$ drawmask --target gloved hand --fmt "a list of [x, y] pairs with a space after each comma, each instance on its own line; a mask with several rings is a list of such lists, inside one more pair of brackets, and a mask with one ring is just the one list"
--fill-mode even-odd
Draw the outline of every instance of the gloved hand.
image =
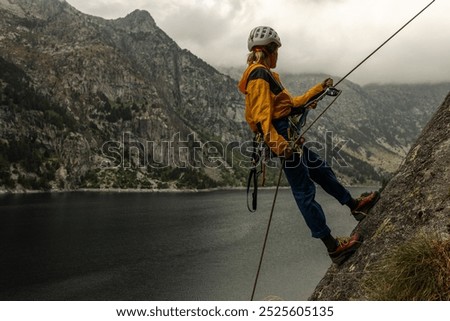
[[285, 159], [287, 159], [291, 158], [294, 153], [302, 153], [302, 147], [305, 142], [305, 138], [304, 137], [300, 137], [291, 143], [291, 146], [289, 146], [285, 149], [284, 154]]
[[302, 137], [300, 137], [296, 140], [295, 144], [300, 147], [303, 146], [304, 142], [305, 144], [305, 139], [302, 135]]
[[326, 88], [334, 86], [333, 85], [333, 80], [332, 78], [329, 78], [325, 79], [322, 83], [322, 87], [323, 85], [324, 89], [328, 89]]

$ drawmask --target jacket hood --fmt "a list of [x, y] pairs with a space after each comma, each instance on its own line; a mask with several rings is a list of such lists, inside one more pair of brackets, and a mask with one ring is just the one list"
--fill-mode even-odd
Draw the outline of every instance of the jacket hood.
[[246, 70], [244, 72], [239, 83], [238, 87], [241, 93], [246, 94], [246, 89], [248, 81], [249, 76], [254, 69], [262, 67], [263, 68], [267, 68], [265, 65], [261, 64], [256, 64], [256, 63], [248, 66]]

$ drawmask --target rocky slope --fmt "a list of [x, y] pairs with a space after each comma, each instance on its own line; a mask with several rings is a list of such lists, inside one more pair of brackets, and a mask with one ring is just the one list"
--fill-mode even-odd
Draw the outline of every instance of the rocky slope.
[[[357, 226], [356, 230], [362, 233], [365, 237], [365, 241], [355, 254], [340, 267], [332, 266], [309, 299], [313, 300], [362, 300], [370, 298], [369, 294], [373, 289], [363, 284], [370, 275], [373, 266], [388, 256], [400, 246], [406, 244], [420, 235], [437, 235], [444, 240], [450, 240], [450, 192], [448, 183], [450, 179], [450, 93], [439, 109], [424, 129], [408, 154], [404, 163], [383, 191], [381, 199], [371, 211], [369, 216]], [[450, 249], [447, 249], [447, 260], [450, 260]], [[448, 268], [450, 261], [441, 263]], [[446, 279], [447, 285], [448, 290], [450, 279]]]

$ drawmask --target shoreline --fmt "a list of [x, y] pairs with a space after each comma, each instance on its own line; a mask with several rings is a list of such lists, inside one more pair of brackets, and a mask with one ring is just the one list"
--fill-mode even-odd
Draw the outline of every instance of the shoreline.
[[[66, 193], [132, 193], [201, 193], [223, 191], [246, 191], [248, 187], [240, 186], [235, 187], [222, 187], [202, 189], [128, 189], [112, 188], [108, 189], [92, 188], [85, 188], [66, 190], [51, 190], [47, 191], [35, 190], [26, 190], [14, 191], [0, 190], [0, 196], [5, 195], [16, 195], [39, 194], [43, 194], [47, 193], [51, 194]], [[379, 189], [382, 185], [352, 185], [344, 187], [348, 188], [358, 188]], [[269, 187], [258, 187], [258, 190], [275, 190], [277, 186], [271, 186]], [[279, 189], [283, 190], [290, 189], [290, 186], [280, 186]]]

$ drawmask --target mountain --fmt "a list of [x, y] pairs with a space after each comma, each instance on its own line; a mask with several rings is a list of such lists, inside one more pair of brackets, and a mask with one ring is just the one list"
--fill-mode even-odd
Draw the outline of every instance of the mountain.
[[[249, 156], [248, 147], [252, 137], [244, 118], [244, 97], [237, 91], [237, 81], [214, 68], [185, 49], [181, 49], [156, 23], [147, 11], [136, 10], [123, 18], [108, 20], [84, 14], [61, 0], [0, 0], [1, 27], [0, 48], [0, 190], [7, 191], [95, 188], [178, 189], [245, 185]], [[378, 86], [362, 87], [347, 81], [342, 84], [343, 93], [334, 106], [308, 135], [309, 143], [330, 162], [345, 184], [362, 184], [377, 183], [395, 171], [420, 128], [439, 104], [450, 84], [412, 87]], [[321, 75], [285, 75], [286, 88], [304, 90], [308, 85], [323, 79]], [[274, 181], [275, 171], [268, 171], [268, 184]], [[323, 107], [322, 103], [310, 119]], [[302, 79], [302, 88], [296, 81]]]
[[340, 267], [332, 265], [311, 296], [312, 300], [450, 300], [450, 197], [449, 182], [450, 176], [450, 93], [412, 146], [403, 164], [384, 189], [380, 200], [365, 219], [355, 229], [364, 236], [365, 241], [354, 255]]
[[[120, 19], [108, 20], [83, 14], [64, 1], [52, 0], [4, 0], [0, 2], [2, 36], [0, 38], [1, 74], [1, 166], [6, 188], [44, 189], [89, 187], [98, 188], [162, 188], [205, 187], [240, 184], [232, 166], [225, 166], [225, 149], [230, 143], [250, 137], [243, 118], [243, 102], [232, 79], [222, 74], [188, 51], [182, 49], [157, 26], [148, 12], [137, 10]], [[219, 157], [221, 167], [213, 162]], [[213, 156], [212, 166], [207, 166]]]

